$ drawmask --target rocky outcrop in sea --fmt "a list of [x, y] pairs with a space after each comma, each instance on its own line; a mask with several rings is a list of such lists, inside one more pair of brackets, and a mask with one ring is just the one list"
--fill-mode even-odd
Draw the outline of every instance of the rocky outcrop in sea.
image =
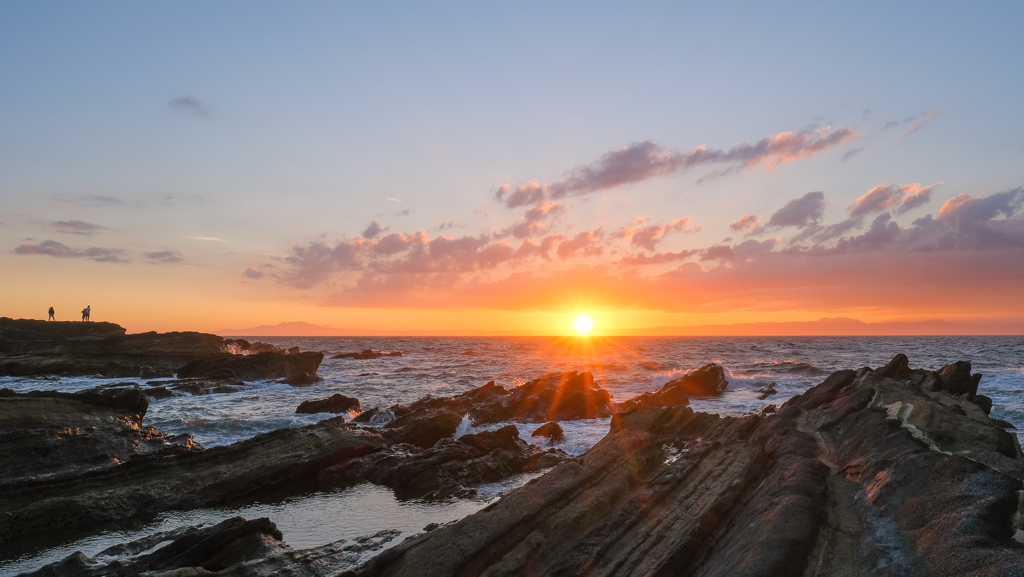
[[[366, 560], [397, 536], [387, 532], [296, 552], [286, 545], [271, 519], [230, 519], [214, 527], [184, 528], [120, 546], [90, 559], [79, 552], [35, 575], [167, 574], [429, 576], [468, 575], [808, 575], [1019, 575], [1024, 563], [1024, 458], [1017, 438], [988, 416], [992, 401], [978, 391], [981, 378], [963, 361], [934, 370], [911, 369], [907, 357], [898, 355], [886, 367], [839, 371], [777, 408], [737, 417], [696, 412], [687, 406], [687, 395], [714, 394], [726, 385], [713, 365], [633, 399], [617, 403], [586, 373], [553, 373], [510, 390], [491, 383], [463, 394], [368, 410], [350, 423], [337, 416], [306, 427], [280, 430], [227, 446], [204, 449], [185, 436], [171, 437], [141, 426], [147, 400], [140, 390], [113, 387], [73, 394], [0, 392], [0, 457], [13, 465], [0, 473], [0, 546], [50, 539], [100, 524], [171, 510], [253, 502], [367, 481], [391, 487], [400, 498], [445, 498], [471, 494], [475, 485], [526, 472], [548, 471], [472, 515], [443, 526], [434, 526]], [[562, 421], [611, 415], [610, 431], [596, 446], [577, 458], [522, 442], [516, 424]], [[466, 418], [475, 423], [511, 423], [495, 430], [454, 437]]]

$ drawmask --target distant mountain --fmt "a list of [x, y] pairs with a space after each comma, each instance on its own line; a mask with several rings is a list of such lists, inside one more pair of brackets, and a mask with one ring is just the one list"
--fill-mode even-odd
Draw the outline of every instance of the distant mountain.
[[[669, 326], [641, 328], [609, 328], [598, 331], [604, 335], [629, 336], [876, 336], [947, 335], [1024, 335], [1024, 319], [1015, 320], [962, 323], [934, 319], [914, 322], [893, 321], [868, 323], [847, 317], [836, 317], [807, 321], [742, 323], [726, 325]], [[553, 330], [523, 331], [467, 331], [449, 330], [439, 331], [425, 330], [387, 331], [353, 328], [343, 329], [297, 321], [240, 329], [227, 329], [215, 332], [221, 336], [271, 337], [293, 336], [551, 336], [570, 333]]]
[[298, 321], [292, 322], [283, 322], [276, 325], [261, 325], [256, 327], [241, 329], [226, 329], [214, 333], [221, 336], [335, 336], [364, 335], [371, 334], [366, 331], [347, 329], [340, 329], [325, 325], [319, 325]]

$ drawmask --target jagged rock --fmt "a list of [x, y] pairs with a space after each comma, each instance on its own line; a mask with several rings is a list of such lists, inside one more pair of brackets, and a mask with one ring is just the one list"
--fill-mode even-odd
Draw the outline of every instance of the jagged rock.
[[365, 349], [360, 352], [340, 353], [331, 357], [333, 359], [351, 358], [361, 360], [376, 359], [382, 357], [399, 357], [403, 356], [401, 352], [397, 351], [385, 352], [375, 352], [370, 349]]
[[[696, 396], [714, 396], [721, 395], [728, 383], [724, 375], [724, 368], [718, 363], [709, 363], [693, 371], [678, 379], [671, 380], [663, 386], [662, 391], [663, 395], [668, 394], [680, 395], [684, 394]], [[670, 393], [673, 389], [679, 389], [678, 393]]]
[[146, 381], [150, 388], [142, 389], [145, 394], [157, 398], [162, 398], [161, 390], [168, 392], [166, 396], [170, 396], [169, 390], [196, 396], [211, 394], [222, 394], [238, 392], [246, 388], [245, 383], [235, 377], [228, 377], [224, 373], [220, 377], [202, 378], [187, 378], [179, 379]]
[[766, 399], [769, 396], [777, 394], [777, 390], [776, 389], [777, 383], [771, 382], [754, 389], [759, 393], [759, 399], [762, 400]]
[[236, 354], [252, 354], [262, 352], [283, 352], [283, 349], [274, 345], [259, 342], [251, 343], [244, 339], [224, 339], [224, 349], [228, 352]]
[[497, 481], [516, 473], [531, 472], [550, 467], [568, 458], [564, 452], [554, 449], [542, 451], [519, 438], [515, 425], [509, 425], [498, 430], [465, 435], [459, 439], [441, 438], [427, 450], [416, 452], [404, 452], [401, 445], [394, 445], [390, 452], [375, 453], [339, 466], [330, 467], [320, 474], [326, 485], [337, 486], [365, 480], [391, 487], [399, 499], [418, 498], [437, 499], [472, 496], [476, 493], [470, 486]]
[[586, 454], [566, 462], [473, 515], [387, 550], [351, 573], [359, 576], [534, 575], [935, 575], [1017, 575], [1024, 564], [1024, 549], [1014, 536], [1024, 534], [1024, 522], [1018, 513], [1024, 461], [1018, 442], [964, 396], [926, 390], [917, 382], [939, 377], [936, 371], [892, 370], [839, 371], [768, 416], [718, 417], [679, 406], [630, 411], [613, 416], [609, 434]]
[[274, 352], [262, 352], [248, 355], [236, 355], [224, 353], [189, 362], [179, 369], [177, 375], [179, 379], [188, 378], [209, 378], [226, 370], [232, 371], [239, 378], [246, 381], [292, 377], [304, 373], [316, 375], [324, 354], [320, 352], [307, 352], [296, 354], [286, 354]]
[[0, 317], [0, 375], [21, 376], [46, 375], [97, 375], [136, 378], [146, 369], [158, 375], [170, 375], [186, 362], [209, 355], [221, 353], [224, 349], [224, 339], [215, 335], [194, 332], [144, 333], [127, 335], [124, 328], [112, 323], [100, 322], [68, 322], [13, 319]]
[[281, 380], [280, 382], [287, 384], [294, 387], [303, 387], [312, 385], [323, 380], [319, 375], [309, 373], [304, 371]]
[[462, 420], [462, 416], [448, 412], [410, 412], [409, 414], [399, 417], [385, 425], [382, 434], [390, 441], [394, 443], [407, 443], [424, 449], [432, 447], [439, 439], [452, 437]]
[[327, 399], [311, 401], [304, 401], [296, 408], [296, 413], [310, 414], [321, 413], [331, 413], [335, 414], [346, 413], [350, 411], [361, 411], [360, 403], [358, 399], [340, 394], [335, 394]]
[[15, 392], [9, 389], [0, 389], [0, 486], [0, 494], [4, 493], [6, 487], [37, 479], [47, 479], [112, 469], [136, 455], [158, 452], [172, 454], [187, 453], [202, 449], [188, 435], [174, 436], [163, 434], [154, 428], [141, 426], [149, 403], [143, 391], [137, 387], [121, 386], [68, 393], [52, 391]]
[[552, 444], [564, 441], [564, 432], [561, 426], [556, 422], [552, 421], [545, 424], [535, 430], [531, 435], [535, 437], [546, 437]]
[[397, 404], [385, 409], [377, 407], [364, 411], [351, 420], [357, 423], [364, 423], [379, 426], [383, 426], [397, 418], [408, 414], [411, 410], [399, 404]]

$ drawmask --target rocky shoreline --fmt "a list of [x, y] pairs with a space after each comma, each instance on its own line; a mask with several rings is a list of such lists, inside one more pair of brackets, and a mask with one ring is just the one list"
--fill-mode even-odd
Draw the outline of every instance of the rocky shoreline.
[[[471, 516], [410, 538], [365, 560], [398, 536], [392, 531], [296, 552], [285, 544], [272, 519], [229, 519], [214, 527], [186, 527], [120, 546], [93, 558], [77, 553], [31, 575], [416, 575], [1019, 575], [1024, 564], [1024, 455], [1007, 422], [990, 419], [991, 400], [978, 392], [980, 377], [962, 360], [936, 370], [912, 369], [905, 355], [896, 355], [886, 367], [838, 371], [802, 394], [753, 414], [731, 418], [689, 409], [689, 396], [719, 394], [728, 384], [719, 365], [709, 365], [647, 393], [617, 403], [588, 373], [553, 373], [510, 390], [491, 383], [460, 395], [424, 398], [409, 405], [371, 408], [348, 422], [343, 415], [303, 427], [275, 430], [228, 446], [204, 448], [185, 435], [171, 436], [141, 424], [157, 385], [116, 384], [76, 393], [0, 391], [0, 551], [50, 546], [100, 526], [169, 511], [258, 502], [368, 482], [391, 488], [399, 498], [438, 499], [471, 495], [476, 486], [528, 472], [546, 472]], [[164, 384], [241, 382], [255, 378], [315, 377], [308, 360], [324, 354], [264, 350], [232, 355], [241, 345], [197, 333], [127, 335], [108, 326], [77, 329], [63, 339], [23, 321], [0, 320], [0, 370], [107, 366], [111, 376], [146, 367], [178, 377]], [[514, 423], [547, 423], [544, 435], [561, 434], [556, 422], [611, 416], [609, 434], [578, 458], [523, 442]], [[476, 425], [512, 423], [496, 430], [454, 437], [464, 418]], [[339, 411], [360, 410], [357, 399], [334, 399]]]

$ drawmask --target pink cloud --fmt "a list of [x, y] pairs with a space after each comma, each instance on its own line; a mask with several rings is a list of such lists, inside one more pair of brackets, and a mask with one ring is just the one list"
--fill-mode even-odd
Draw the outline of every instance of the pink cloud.
[[[665, 225], [660, 226], [654, 225], [627, 227], [622, 228], [620, 233], [624, 238], [629, 238], [631, 244], [645, 249], [651, 251], [655, 251], [655, 245], [659, 242], [670, 232], [676, 231], [685, 232], [695, 232], [694, 229], [689, 228], [690, 217], [685, 217], [682, 219], [676, 219]], [[641, 223], [646, 219], [642, 217], [637, 219], [637, 224]]]
[[650, 140], [629, 145], [606, 153], [593, 163], [572, 168], [563, 180], [544, 185], [535, 180], [513, 188], [506, 183], [497, 189], [494, 196], [509, 208], [567, 197], [583, 195], [632, 183], [640, 182], [651, 178], [685, 172], [693, 167], [723, 165], [727, 168], [715, 174], [751, 169], [761, 164], [770, 170], [780, 164], [811, 156], [855, 139], [856, 133], [849, 127], [829, 128], [818, 130], [808, 129], [797, 133], [787, 132], [764, 138], [754, 143], [740, 143], [728, 149], [711, 149], [701, 146], [687, 153], [666, 153], [660, 145]]
[[744, 214], [739, 220], [730, 224], [729, 227], [731, 230], [738, 231], [749, 229], [756, 229], [758, 225], [759, 217], [755, 215]]

